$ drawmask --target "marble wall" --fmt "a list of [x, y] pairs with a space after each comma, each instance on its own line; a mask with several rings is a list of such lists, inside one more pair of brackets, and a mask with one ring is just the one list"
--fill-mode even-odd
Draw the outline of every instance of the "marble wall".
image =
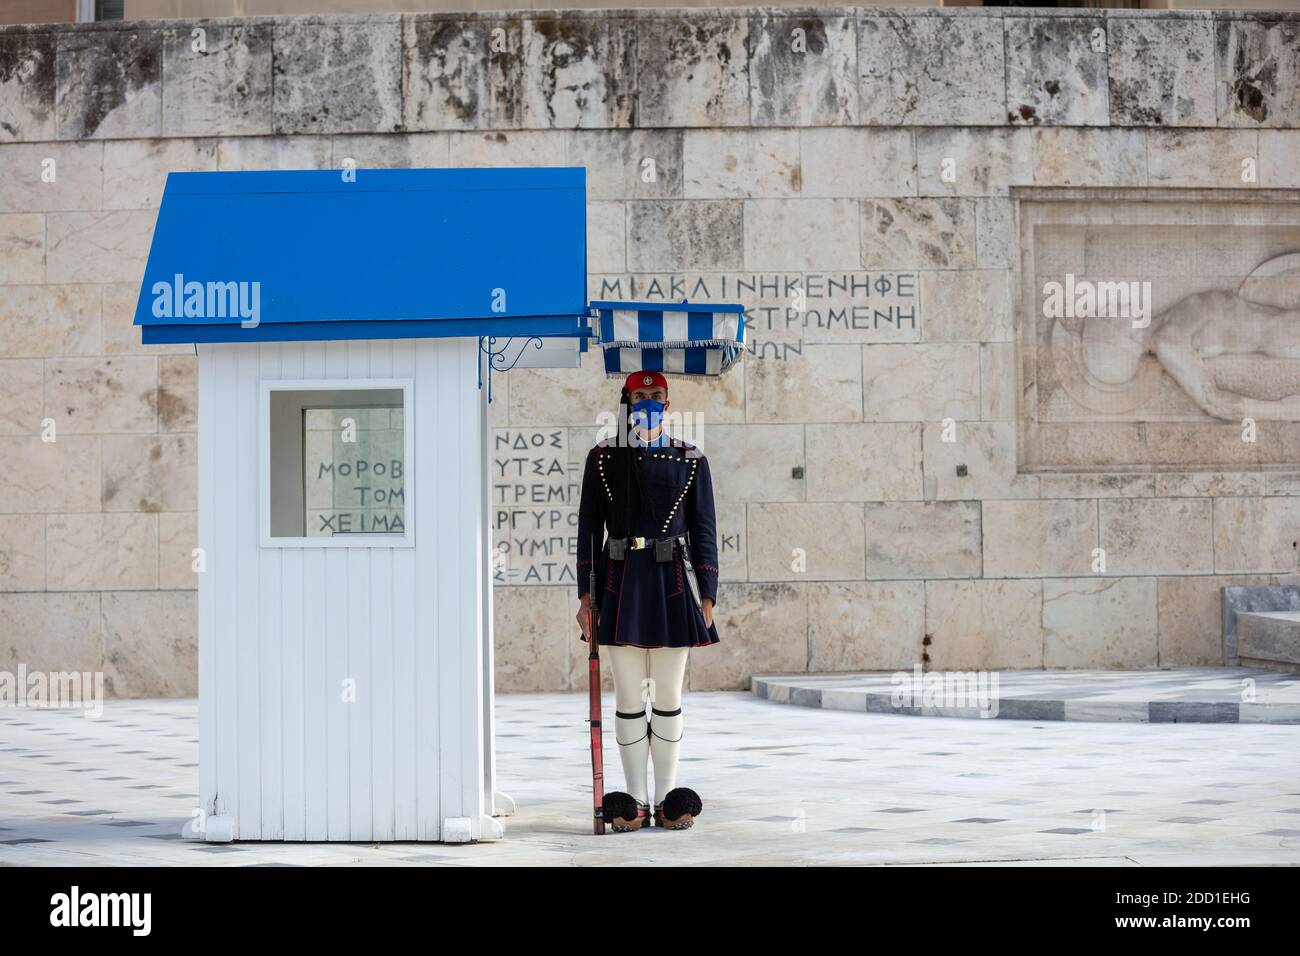
[[[192, 349], [141, 346], [130, 319], [167, 170], [496, 165], [585, 165], [591, 295], [744, 301], [752, 353], [722, 382], [674, 382], [671, 395], [713, 463], [723, 543], [719, 646], [692, 655], [691, 688], [743, 688], [750, 673], [910, 667], [1139, 667], [1220, 662], [1219, 587], [1268, 583], [1297, 570], [1300, 505], [1299, 415], [1261, 416], [1249, 455], [1227, 438], [1157, 438], [1171, 408], [1195, 423], [1216, 422], [1148, 351], [1135, 354], [1152, 387], [1148, 406], [1075, 408], [1069, 388], [1034, 390], [1064, 366], [1039, 337], [1041, 280], [1068, 272], [1099, 281], [1128, 278], [1126, 262], [1169, 261], [1168, 274], [1196, 277], [1195, 263], [1227, 257], [1226, 277], [1247, 278], [1268, 262], [1285, 292], [1295, 224], [1278, 211], [1300, 198], [1300, 15], [950, 10], [900, 13], [824, 8], [259, 18], [0, 29], [0, 669], [103, 669], [116, 695], [194, 694], [195, 372]], [[515, 370], [495, 382], [498, 687], [504, 690], [574, 690], [585, 682], [570, 565], [577, 470], [616, 388], [589, 354], [579, 370]], [[1075, 336], [1106, 351], [1099, 389], [1130, 342]], [[1291, 372], [1282, 353], [1268, 376], [1275, 393]], [[1123, 443], [1096, 428], [1120, 415]]]

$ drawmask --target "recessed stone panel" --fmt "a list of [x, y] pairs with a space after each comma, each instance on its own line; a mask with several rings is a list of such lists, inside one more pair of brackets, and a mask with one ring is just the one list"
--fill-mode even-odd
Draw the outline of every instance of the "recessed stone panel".
[[[1017, 318], [1022, 430], [1018, 461], [1026, 471], [1150, 470], [1163, 471], [1245, 470], [1300, 461], [1300, 365], [1287, 346], [1300, 313], [1300, 210], [1285, 192], [1165, 189], [1126, 196], [1115, 191], [1066, 190], [1018, 192], [1022, 265]], [[1239, 171], [1233, 139], [1257, 134], [1223, 130], [1197, 141], [1199, 159], [1161, 160], [1180, 181], [1198, 182], [1197, 162], [1216, 162]], [[1152, 131], [1151, 136], [1187, 143], [1190, 131]]]

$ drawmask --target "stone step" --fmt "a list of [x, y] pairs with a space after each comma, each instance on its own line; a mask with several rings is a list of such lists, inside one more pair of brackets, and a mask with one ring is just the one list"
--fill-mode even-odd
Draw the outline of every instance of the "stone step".
[[1295, 671], [1300, 670], [1300, 611], [1262, 611], [1258, 612], [1238, 612], [1237, 617], [1237, 636], [1238, 654], [1242, 665], [1279, 670]]
[[1180, 667], [1148, 670], [1070, 670], [947, 672], [879, 672], [753, 675], [751, 682], [753, 695], [770, 702], [813, 708], [928, 717], [993, 718], [1044, 721], [1105, 721], [1156, 723], [1245, 723], [1300, 724], [1300, 679], [1275, 669], [1236, 667]]

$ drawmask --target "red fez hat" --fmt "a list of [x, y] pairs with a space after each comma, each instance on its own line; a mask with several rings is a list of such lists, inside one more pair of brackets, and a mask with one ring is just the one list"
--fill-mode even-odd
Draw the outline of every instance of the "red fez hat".
[[629, 395], [638, 388], [657, 386], [668, 392], [668, 384], [666, 378], [659, 372], [642, 370], [630, 374], [625, 381], [625, 387]]

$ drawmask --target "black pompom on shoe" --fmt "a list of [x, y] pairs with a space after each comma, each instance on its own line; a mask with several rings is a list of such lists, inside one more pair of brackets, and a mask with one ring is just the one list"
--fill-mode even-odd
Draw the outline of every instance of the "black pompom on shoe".
[[605, 794], [602, 803], [602, 818], [616, 833], [642, 828], [649, 825], [648, 807], [639, 803], [633, 796], [625, 792], [615, 791]]
[[694, 818], [702, 813], [702, 802], [697, 793], [689, 788], [679, 787], [669, 792], [662, 803], [656, 809], [656, 825], [668, 829], [684, 829], [692, 826]]

